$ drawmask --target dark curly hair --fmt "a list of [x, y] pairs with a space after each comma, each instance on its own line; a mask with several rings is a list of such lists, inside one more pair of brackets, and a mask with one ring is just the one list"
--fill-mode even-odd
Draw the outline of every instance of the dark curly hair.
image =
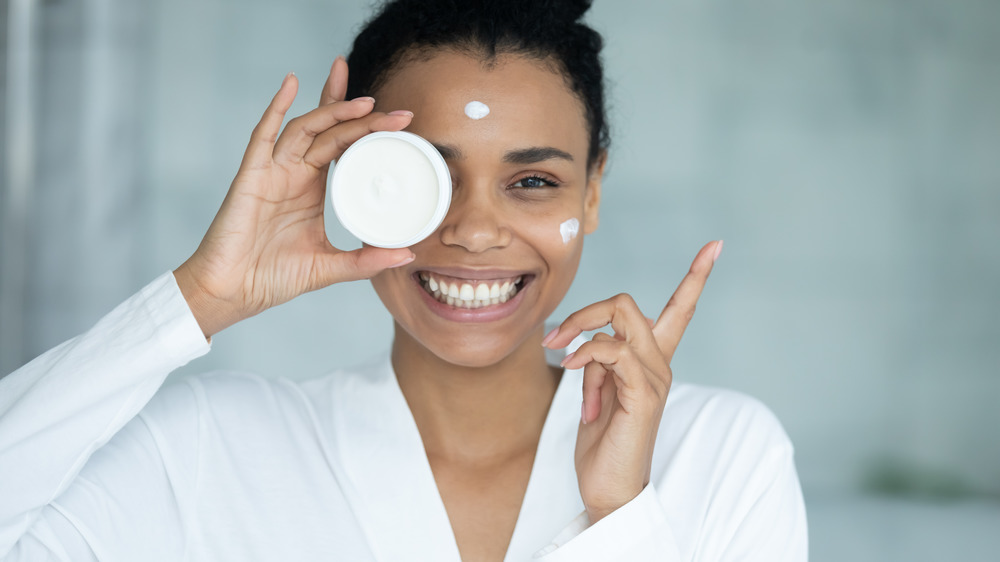
[[381, 9], [358, 33], [348, 60], [351, 69], [348, 85], [348, 99], [374, 94], [406, 57], [417, 56], [439, 48], [450, 48], [479, 57], [487, 64], [495, 62], [499, 54], [517, 54], [555, 65], [584, 106], [590, 135], [588, 165], [594, 165], [611, 144], [605, 108], [603, 71], [600, 57], [603, 41], [600, 34], [579, 21], [591, 5], [591, 0], [392, 0], [382, 4]]

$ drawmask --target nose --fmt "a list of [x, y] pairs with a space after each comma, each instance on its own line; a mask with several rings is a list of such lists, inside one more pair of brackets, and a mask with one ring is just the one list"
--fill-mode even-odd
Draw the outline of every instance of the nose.
[[504, 220], [500, 201], [496, 201], [492, 189], [484, 186], [465, 186], [454, 191], [453, 199], [447, 215], [439, 230], [441, 240], [444, 245], [461, 247], [472, 253], [479, 253], [492, 249], [505, 247], [510, 244], [512, 235]]

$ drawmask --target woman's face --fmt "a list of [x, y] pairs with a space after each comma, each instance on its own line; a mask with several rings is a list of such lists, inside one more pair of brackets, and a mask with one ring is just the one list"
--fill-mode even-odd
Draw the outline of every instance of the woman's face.
[[[408, 130], [427, 139], [443, 152], [453, 179], [453, 199], [447, 216], [434, 234], [411, 248], [417, 259], [406, 266], [387, 270], [372, 279], [375, 290], [400, 327], [425, 348], [450, 363], [471, 367], [493, 365], [509, 355], [538, 330], [567, 292], [579, 264], [583, 235], [596, 229], [600, 189], [600, 168], [588, 175], [589, 136], [582, 103], [568, 88], [562, 75], [541, 62], [515, 55], [502, 56], [488, 68], [479, 59], [443, 49], [433, 56], [403, 63], [375, 95], [378, 111], [406, 109], [415, 113]], [[479, 120], [466, 116], [465, 106], [475, 100], [489, 106], [489, 115]], [[567, 236], [574, 218], [579, 224], [579, 236]], [[448, 300], [449, 289], [459, 297]]]

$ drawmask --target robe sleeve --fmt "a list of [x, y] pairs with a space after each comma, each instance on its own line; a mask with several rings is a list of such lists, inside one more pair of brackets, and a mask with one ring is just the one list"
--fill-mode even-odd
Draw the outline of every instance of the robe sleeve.
[[[0, 380], [0, 560], [92, 560], [102, 557], [94, 552], [87, 533], [75, 516], [58, 508], [58, 499], [71, 486], [84, 492], [91, 483], [78, 477], [92, 455], [130, 422], [151, 399], [170, 372], [211, 349], [181, 293], [172, 274], [165, 273], [99, 321], [93, 328], [49, 351]], [[135, 449], [149, 446], [148, 431], [139, 419], [118, 439], [136, 441]], [[133, 470], [131, 478], [144, 482], [167, 481], [156, 473], [155, 450], [148, 457], [150, 466]], [[94, 504], [94, 518], [105, 516], [108, 505]]]
[[629, 561], [640, 562], [648, 561], [673, 562], [682, 560], [675, 543], [662, 507], [658, 499], [654, 485], [650, 483], [631, 501], [591, 526], [587, 512], [582, 513], [556, 536], [552, 543], [535, 554], [534, 558], [543, 562]]
[[541, 562], [608, 562], [612, 561], [631, 562], [723, 562], [749, 560], [766, 560], [770, 562], [804, 562], [808, 559], [807, 532], [804, 504], [792, 456], [791, 443], [786, 444], [770, 451], [749, 469], [746, 479], [732, 490], [721, 488], [718, 493], [732, 497], [717, 499], [717, 508], [704, 514], [686, 514], [690, 517], [702, 516], [701, 534], [689, 543], [694, 547], [688, 552], [682, 552], [673, 534], [667, 509], [671, 498], [661, 497], [652, 482], [633, 500], [591, 526], [585, 511], [562, 531], [551, 544], [536, 553], [534, 558]]

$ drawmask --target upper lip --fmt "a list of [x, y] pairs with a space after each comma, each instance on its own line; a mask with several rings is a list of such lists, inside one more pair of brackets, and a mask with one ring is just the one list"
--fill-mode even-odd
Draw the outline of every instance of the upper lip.
[[496, 268], [487, 268], [449, 267], [417, 267], [414, 272], [427, 272], [432, 274], [436, 273], [443, 276], [474, 281], [483, 281], [501, 279], [514, 278], [520, 276], [530, 275], [531, 271]]

